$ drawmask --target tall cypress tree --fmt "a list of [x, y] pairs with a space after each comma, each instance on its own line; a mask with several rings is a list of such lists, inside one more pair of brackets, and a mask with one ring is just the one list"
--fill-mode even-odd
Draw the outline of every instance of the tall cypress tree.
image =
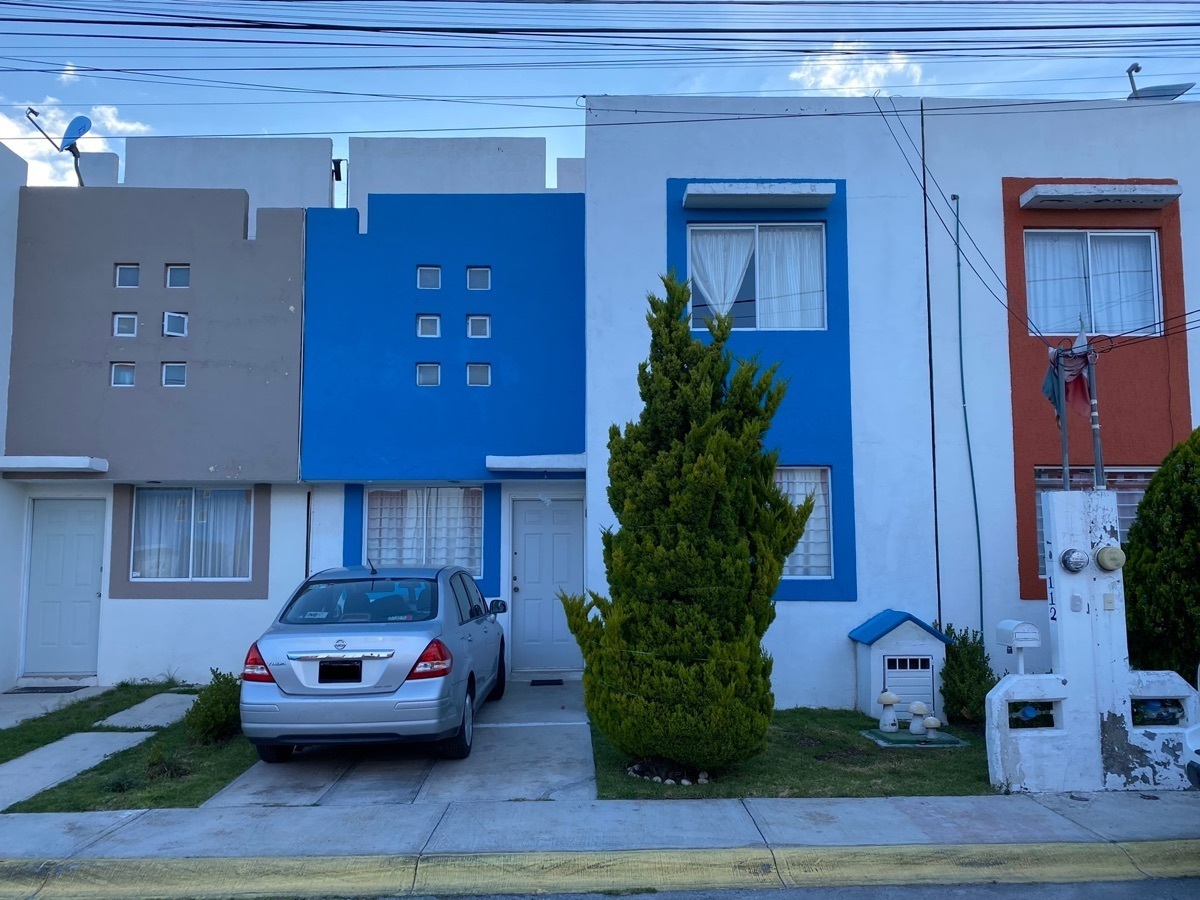
[[774, 704], [770, 681], [772, 662], [760, 643], [774, 616], [772, 597], [781, 579], [783, 562], [801, 538], [813, 501], [795, 507], [773, 481], [778, 453], [764, 450], [763, 441], [784, 394], [785, 384], [775, 382], [776, 365], [762, 371], [757, 361], [735, 361], [725, 347], [732, 325], [727, 317], [710, 322], [711, 342], [694, 339], [686, 318], [690, 290], [671, 276], [664, 277], [665, 299], [649, 294], [650, 355], [639, 367], [638, 382], [644, 407], [638, 421], [610, 428], [608, 498], [619, 525], [602, 536], [610, 596], [560, 596], [584, 659], [585, 700], [590, 717], [618, 749], [632, 757], [665, 759], [702, 769], [717, 769], [761, 750]]

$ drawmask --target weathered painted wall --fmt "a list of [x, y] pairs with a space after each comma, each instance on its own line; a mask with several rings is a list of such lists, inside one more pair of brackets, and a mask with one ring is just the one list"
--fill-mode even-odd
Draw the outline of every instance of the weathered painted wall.
[[[7, 432], [9, 455], [91, 455], [109, 460], [108, 478], [115, 481], [286, 482], [297, 479], [303, 255], [303, 211], [262, 210], [259, 238], [249, 242], [242, 237], [248, 199], [244, 191], [107, 188], [27, 188], [22, 192], [14, 322], [14, 349]], [[189, 316], [187, 337], [163, 337], [163, 312], [185, 312]], [[186, 387], [163, 387], [161, 372], [163, 362], [186, 362]], [[138, 263], [141, 280], [137, 288], [114, 287], [115, 264]], [[134, 387], [111, 387], [110, 363], [131, 362], [136, 365]], [[165, 287], [165, 266], [188, 263], [192, 282], [188, 288]], [[137, 336], [113, 337], [113, 314], [137, 313]]]

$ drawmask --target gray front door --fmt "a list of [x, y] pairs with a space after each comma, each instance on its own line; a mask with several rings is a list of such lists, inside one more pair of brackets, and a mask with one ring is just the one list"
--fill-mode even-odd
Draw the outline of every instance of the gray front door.
[[556, 595], [560, 589], [571, 595], [583, 592], [583, 500], [554, 500], [547, 502], [536, 500], [514, 500], [512, 624], [512, 668], [525, 670], [536, 669], [574, 670], [582, 668], [583, 660], [574, 637], [568, 629], [564, 610]]
[[102, 562], [106, 505], [104, 500], [34, 500], [27, 600], [24, 675], [96, 675], [97, 658]]

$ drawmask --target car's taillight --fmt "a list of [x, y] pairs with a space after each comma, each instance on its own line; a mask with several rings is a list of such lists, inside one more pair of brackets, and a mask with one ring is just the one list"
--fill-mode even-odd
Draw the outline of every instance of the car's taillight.
[[247, 653], [242, 674], [243, 681], [256, 682], [274, 682], [275, 680], [269, 670], [258, 648], [256, 643], [251, 645]]
[[449, 649], [440, 639], [434, 639], [426, 648], [417, 660], [408, 676], [409, 679], [419, 679], [441, 677], [447, 675], [451, 672], [453, 659]]

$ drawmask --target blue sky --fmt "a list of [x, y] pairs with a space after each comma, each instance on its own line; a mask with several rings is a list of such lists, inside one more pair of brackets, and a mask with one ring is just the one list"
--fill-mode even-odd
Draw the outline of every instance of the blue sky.
[[1140, 61], [1139, 85], [1200, 80], [1200, 2], [976, 2], [972, 0], [867, 0], [628, 2], [468, 2], [357, 0], [272, 2], [268, 0], [8, 0], [0, 5], [0, 141], [30, 161], [30, 184], [73, 183], [68, 159], [33, 131], [23, 116], [27, 105], [39, 109], [41, 124], [54, 135], [76, 114], [89, 115], [95, 123], [84, 150], [117, 149], [128, 135], [330, 135], [341, 157], [349, 134], [436, 135], [543, 135], [550, 157], [583, 155], [582, 97], [589, 94], [724, 94], [782, 96], [834, 94], [1082, 99], [1123, 98], [1130, 92], [1125, 68]]

